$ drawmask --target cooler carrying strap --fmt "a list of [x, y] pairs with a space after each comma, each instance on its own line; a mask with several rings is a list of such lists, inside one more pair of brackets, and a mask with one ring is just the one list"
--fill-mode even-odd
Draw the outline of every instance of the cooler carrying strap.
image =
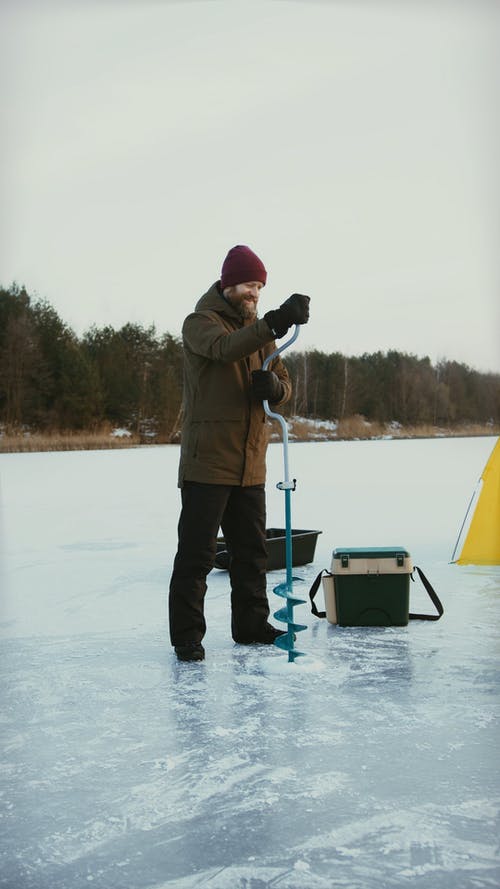
[[314, 615], [319, 618], [326, 618], [326, 611], [318, 611], [317, 607], [314, 601], [317, 592], [323, 575], [324, 574], [331, 576], [331, 572], [324, 569], [317, 575], [311, 587], [309, 592], [309, 596], [311, 603], [311, 610]]
[[[430, 620], [434, 621], [440, 619], [444, 612], [443, 606], [437, 594], [421, 569], [418, 566], [414, 566], [424, 586], [438, 613], [433, 615], [410, 613], [408, 619]], [[413, 582], [414, 579], [412, 573], [411, 578]]]

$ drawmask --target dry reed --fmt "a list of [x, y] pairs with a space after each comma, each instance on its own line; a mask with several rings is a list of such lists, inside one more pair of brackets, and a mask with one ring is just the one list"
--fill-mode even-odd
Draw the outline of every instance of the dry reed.
[[66, 431], [7, 433], [0, 436], [0, 453], [19, 453], [57, 451], [95, 450], [134, 447], [140, 444], [140, 438], [136, 435], [120, 437], [114, 436], [108, 429], [98, 431]]
[[[499, 424], [462, 424], [454, 426], [435, 426], [428, 424], [404, 425], [397, 423], [368, 422], [364, 417], [357, 415], [342, 420], [336, 423], [329, 421], [314, 420], [298, 417], [293, 417], [288, 420], [289, 435], [291, 440], [300, 441], [340, 441], [363, 440], [398, 439], [466, 437], [500, 435], [500, 428]], [[272, 438], [279, 439], [280, 435], [275, 433]]]
[[[363, 416], [353, 416], [337, 422], [315, 420], [299, 417], [287, 419], [290, 442], [398, 439], [464, 437], [500, 435], [500, 426], [492, 424], [465, 424], [447, 427], [425, 424], [404, 426], [398, 423], [388, 423], [368, 422]], [[0, 453], [16, 453], [134, 448], [139, 446], [170, 443], [161, 437], [149, 438], [135, 434], [120, 436], [113, 432], [111, 426], [96, 431], [4, 432], [0, 432]], [[281, 432], [273, 423], [271, 441], [281, 440]]]

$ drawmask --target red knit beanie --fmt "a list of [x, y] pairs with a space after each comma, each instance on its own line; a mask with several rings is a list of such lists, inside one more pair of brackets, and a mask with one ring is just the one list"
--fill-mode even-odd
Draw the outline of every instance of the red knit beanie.
[[265, 285], [267, 277], [267, 273], [263, 263], [259, 258], [249, 247], [242, 245], [237, 245], [228, 252], [223, 264], [221, 274], [221, 286], [223, 290], [228, 287], [241, 283], [258, 281]]

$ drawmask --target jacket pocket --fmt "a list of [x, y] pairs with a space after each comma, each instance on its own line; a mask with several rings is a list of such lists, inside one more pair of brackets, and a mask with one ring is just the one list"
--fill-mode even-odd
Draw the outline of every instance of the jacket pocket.
[[243, 456], [244, 432], [240, 422], [225, 420], [209, 420], [193, 423], [193, 456], [196, 461], [210, 468], [228, 467], [232, 468], [239, 464]]

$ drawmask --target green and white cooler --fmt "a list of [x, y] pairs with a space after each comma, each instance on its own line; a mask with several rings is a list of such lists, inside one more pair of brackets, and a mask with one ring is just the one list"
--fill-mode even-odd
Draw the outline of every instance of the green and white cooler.
[[338, 548], [333, 551], [330, 575], [322, 578], [327, 620], [331, 623], [341, 626], [403, 626], [409, 623], [409, 583], [413, 567], [410, 555], [404, 547], [390, 547]]

